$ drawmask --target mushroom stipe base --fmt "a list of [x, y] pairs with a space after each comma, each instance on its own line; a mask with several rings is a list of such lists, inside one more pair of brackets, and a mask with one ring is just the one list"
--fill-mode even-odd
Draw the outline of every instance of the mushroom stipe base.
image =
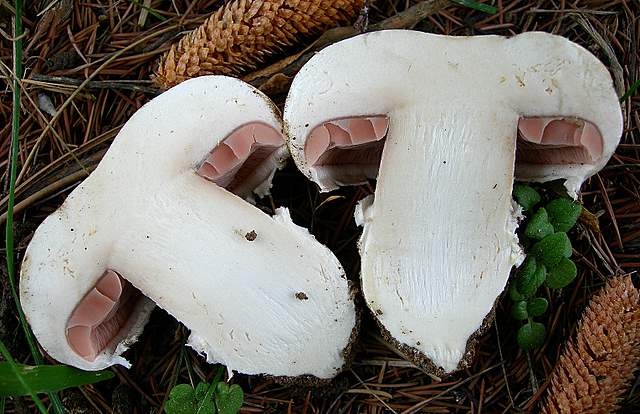
[[[452, 371], [445, 371], [442, 367], [438, 366], [422, 352], [414, 347], [405, 344], [395, 339], [391, 333], [387, 330], [383, 324], [377, 317], [375, 313], [370, 311], [370, 313], [380, 331], [383, 338], [401, 354], [404, 358], [423, 370], [440, 378], [446, 378]], [[476, 356], [480, 338], [487, 332], [492, 325], [495, 319], [497, 306], [500, 298], [497, 298], [491, 310], [484, 318], [479, 329], [468, 338], [464, 355], [455, 370], [456, 371], [463, 370], [471, 366]]]

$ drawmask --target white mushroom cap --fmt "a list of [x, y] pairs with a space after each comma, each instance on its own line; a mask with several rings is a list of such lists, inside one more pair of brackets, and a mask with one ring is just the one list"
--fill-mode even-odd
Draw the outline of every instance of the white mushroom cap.
[[585, 179], [602, 168], [614, 151], [622, 132], [622, 116], [609, 73], [601, 62], [583, 48], [563, 38], [545, 33], [528, 33], [509, 38], [496, 36], [452, 37], [396, 30], [365, 34], [331, 45], [314, 56], [295, 77], [286, 103], [284, 117], [290, 151], [299, 169], [326, 191], [370, 177], [369, 168], [326, 164], [312, 164], [319, 156], [315, 145], [309, 155], [305, 151], [315, 128], [330, 121], [356, 117], [388, 116], [389, 126], [379, 168], [375, 199], [363, 201], [359, 216], [365, 227], [360, 242], [362, 287], [368, 304], [385, 330], [419, 363], [429, 366], [429, 360], [446, 373], [465, 366], [468, 341], [479, 330], [505, 286], [512, 266], [521, 260], [511, 199], [519, 119], [531, 117], [565, 117], [587, 121], [601, 133], [602, 152], [591, 163], [533, 164], [517, 165], [518, 178], [541, 181], [564, 178], [571, 193], [575, 193]]
[[[235, 195], [195, 173], [210, 152], [224, 138], [243, 125], [258, 122], [281, 132], [280, 120], [272, 103], [260, 92], [237, 79], [209, 76], [187, 81], [157, 97], [140, 109], [124, 126], [96, 170], [70, 194], [62, 206], [41, 224], [29, 245], [22, 266], [20, 291], [23, 309], [40, 344], [56, 360], [91, 371], [126, 362], [120, 355], [143, 327], [153, 302], [181, 321], [192, 331], [188, 343], [211, 362], [220, 362], [237, 371], [249, 374], [267, 373], [276, 376], [310, 375], [330, 379], [345, 364], [343, 350], [349, 345], [355, 323], [355, 313], [344, 272], [335, 256], [304, 229], [292, 223], [286, 209], [279, 209], [272, 218]], [[106, 270], [113, 270], [149, 298], [141, 300], [120, 334], [92, 360], [81, 357], [69, 344], [65, 332], [74, 308], [96, 285]]]

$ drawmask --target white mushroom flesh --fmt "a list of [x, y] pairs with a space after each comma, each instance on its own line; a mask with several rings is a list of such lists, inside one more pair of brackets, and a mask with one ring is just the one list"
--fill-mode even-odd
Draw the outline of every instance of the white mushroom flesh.
[[[182, 83], [146, 104], [124, 126], [96, 170], [70, 194], [62, 206], [41, 224], [29, 245], [22, 265], [20, 291], [23, 309], [40, 344], [55, 360], [88, 370], [98, 370], [114, 364], [129, 365], [120, 355], [141, 331], [155, 303], [190, 328], [189, 346], [206, 355], [208, 362], [220, 362], [241, 373], [294, 377], [306, 375], [324, 379], [333, 377], [345, 363], [344, 351], [350, 344], [355, 324], [355, 312], [344, 272], [334, 255], [305, 230], [292, 222], [286, 209], [279, 209], [273, 218], [217, 184], [245, 186], [247, 180], [267, 191], [273, 171], [246, 172], [245, 179], [237, 180], [242, 164], [260, 152], [253, 165], [279, 165], [289, 152], [278, 144], [281, 122], [267, 98], [255, 89], [235, 79], [223, 77], [202, 77]], [[231, 149], [234, 157], [217, 157], [221, 143]], [[217, 175], [207, 176], [202, 170], [205, 164], [211, 165]], [[233, 133], [247, 129], [244, 139]]]
[[[364, 181], [372, 172], [347, 165], [347, 172], [318, 163], [324, 154], [314, 142], [318, 127], [346, 118], [385, 116], [390, 120], [380, 161], [375, 198], [364, 199], [355, 215], [364, 228], [360, 241], [362, 287], [368, 306], [391, 338], [418, 363], [447, 373], [464, 367], [469, 361], [470, 340], [486, 323], [496, 300], [505, 287], [512, 266], [523, 259], [515, 234], [517, 225], [511, 199], [519, 124], [521, 138], [517, 174], [520, 179], [542, 181], [563, 178], [570, 193], [574, 195], [584, 180], [604, 166], [614, 150], [621, 135], [622, 117], [608, 70], [591, 53], [563, 38], [543, 33], [527, 33], [509, 39], [497, 36], [449, 37], [410, 31], [383, 31], [358, 36], [327, 47], [312, 58], [295, 77], [285, 107], [284, 117], [290, 150], [299, 169], [325, 191]], [[376, 132], [368, 137], [371, 143], [381, 140]]]

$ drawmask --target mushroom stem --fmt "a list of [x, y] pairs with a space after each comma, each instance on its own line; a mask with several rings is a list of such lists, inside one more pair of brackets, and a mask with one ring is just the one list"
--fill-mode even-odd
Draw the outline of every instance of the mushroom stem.
[[[342, 350], [349, 342], [354, 323], [349, 294], [346, 290], [325, 289], [325, 284], [345, 276], [339, 264], [327, 248], [318, 249], [312, 236], [305, 230], [292, 223], [286, 210], [280, 210], [274, 218], [261, 214], [251, 214], [255, 207], [196, 174], [186, 174], [170, 183], [148, 203], [148, 208], [137, 217], [131, 217], [131, 224], [118, 236], [108, 263], [109, 268], [125, 270], [136, 277], [135, 283], [144, 287], [143, 293], [162, 308], [164, 303], [172, 303], [166, 310], [192, 330], [189, 345], [206, 356], [209, 362], [225, 362], [230, 369], [249, 374], [261, 374], [261, 359], [270, 361], [270, 374], [292, 376], [311, 374], [321, 378], [331, 378], [343, 363]], [[296, 299], [296, 292], [304, 292], [309, 297], [305, 302]], [[291, 279], [290, 274], [307, 275]], [[181, 226], [170, 225], [177, 220]], [[256, 237], [246, 237], [253, 231]], [[195, 246], [191, 240], [201, 241]], [[270, 278], [256, 277], [265, 274]]]
[[[509, 270], [518, 258], [517, 240], [513, 234], [517, 224], [512, 220], [511, 194], [515, 148], [515, 141], [513, 128], [519, 119], [515, 112], [509, 114], [514, 123], [495, 124], [491, 122], [492, 114], [478, 109], [452, 110], [417, 107], [411, 111], [390, 112], [391, 122], [381, 166], [385, 173], [379, 177], [373, 203], [363, 211], [364, 229], [360, 244], [363, 292], [371, 309], [392, 336], [402, 343], [420, 350], [447, 371], [455, 370], [464, 353], [469, 336], [479, 328], [476, 315], [487, 315], [491, 310], [496, 298], [504, 288]], [[407, 183], [417, 190], [407, 197]], [[472, 254], [473, 261], [461, 259]], [[446, 212], [447, 219], [443, 220], [441, 212]], [[465, 311], [459, 312], [462, 303]]]

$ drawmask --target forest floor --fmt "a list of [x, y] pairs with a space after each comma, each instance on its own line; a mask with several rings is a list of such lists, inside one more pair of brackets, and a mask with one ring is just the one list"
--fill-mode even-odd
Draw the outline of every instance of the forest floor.
[[[510, 300], [499, 300], [495, 321], [479, 342], [477, 357], [471, 367], [446, 378], [433, 377], [400, 357], [382, 338], [375, 323], [365, 314], [352, 366], [326, 387], [316, 388], [279, 384], [268, 378], [237, 375], [232, 379], [245, 390], [244, 413], [313, 413], [510, 412], [533, 411], [545, 393], [549, 377], [591, 294], [613, 275], [629, 273], [640, 268], [640, 96], [636, 93], [623, 99], [624, 131], [621, 143], [607, 167], [584, 185], [581, 200], [586, 210], [599, 219], [599, 230], [581, 223], [571, 233], [579, 273], [575, 282], [559, 294], [546, 292], [551, 308], [541, 320], [548, 328], [546, 343], [529, 355], [518, 348], [515, 335], [519, 324], [509, 316]], [[33, 0], [25, 4], [23, 50], [24, 74], [14, 226], [16, 263], [20, 261], [35, 228], [95, 166], [120, 128], [136, 110], [160, 91], [149, 82], [154, 62], [179, 35], [198, 26], [222, 1], [151, 0], [148, 14], [138, 1], [77, 0], [56, 15], [44, 11], [50, 0]], [[590, 50], [609, 67], [621, 97], [640, 77], [640, 1], [499, 0], [491, 2], [498, 10], [491, 15], [451, 1], [410, 28], [422, 31], [457, 36], [496, 34], [508, 36], [527, 31], [543, 31], [564, 36]], [[111, 368], [115, 375], [113, 380], [60, 392], [64, 404], [74, 412], [157, 413], [174, 384], [212, 378], [217, 369], [184, 345], [188, 331], [162, 310], [156, 310], [139, 341], [125, 356], [134, 363], [132, 369]], [[352, 218], [356, 202], [373, 191], [374, 184], [322, 194], [291, 165], [276, 174], [273, 194], [258, 203], [269, 214], [278, 206], [288, 207], [296, 224], [309, 228], [316, 238], [336, 253], [351, 280], [358, 284], [359, 264], [356, 242], [360, 232]], [[0, 73], [6, 84], [0, 91], [0, 212], [6, 212], [11, 135], [12, 91], [9, 82], [13, 56], [11, 34], [12, 5], [6, 0], [0, 0]], [[3, 258], [0, 312], [0, 336], [18, 362], [32, 363], [8, 290]], [[375, 24], [416, 4], [408, 0], [376, 0], [370, 5], [369, 24]], [[621, 404], [624, 413], [640, 413], [640, 381], [636, 380]], [[30, 412], [33, 408], [29, 398], [10, 399], [6, 412]], [[282, 106], [286, 90], [275, 90], [270, 96]], [[52, 112], [64, 105], [51, 129], [45, 131]], [[286, 53], [297, 53], [315, 39], [308, 39]], [[77, 86], [90, 76], [94, 82]]]

